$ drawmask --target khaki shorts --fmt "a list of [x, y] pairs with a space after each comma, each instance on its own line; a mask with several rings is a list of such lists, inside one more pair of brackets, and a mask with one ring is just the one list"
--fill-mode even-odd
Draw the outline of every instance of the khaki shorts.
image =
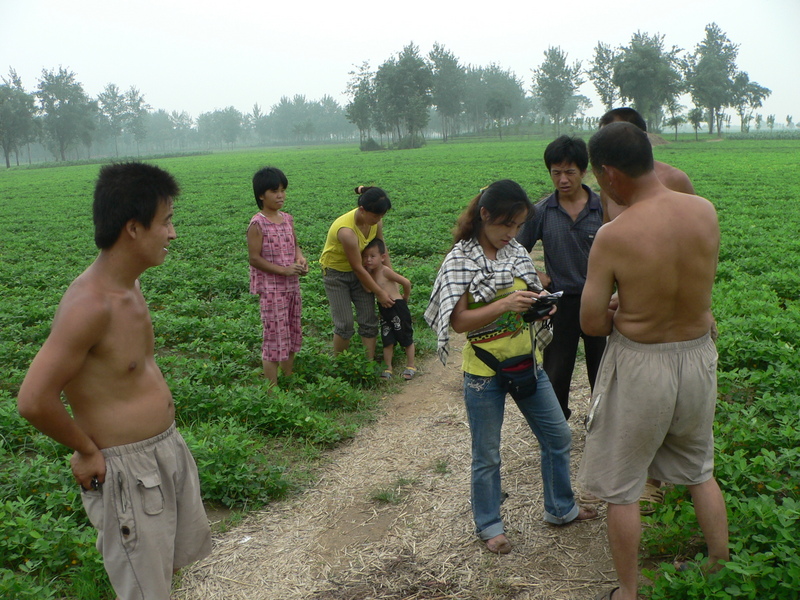
[[102, 449], [107, 464], [105, 481], [100, 490], [83, 490], [82, 497], [84, 507], [91, 522], [98, 532], [97, 545], [113, 588], [121, 600], [169, 600], [173, 571], [208, 555], [211, 550], [210, 528], [200, 495], [199, 480], [196, 464], [184, 441], [173, 424], [168, 430], [150, 439], [126, 445]]
[[715, 413], [717, 350], [709, 335], [683, 342], [659, 344], [640, 344], [627, 339], [615, 330], [610, 336], [600, 365], [587, 424], [586, 444], [577, 479], [584, 490], [614, 504], [630, 504], [638, 501], [648, 477], [680, 485], [693, 485], [705, 482], [713, 476], [714, 450], [712, 427]]

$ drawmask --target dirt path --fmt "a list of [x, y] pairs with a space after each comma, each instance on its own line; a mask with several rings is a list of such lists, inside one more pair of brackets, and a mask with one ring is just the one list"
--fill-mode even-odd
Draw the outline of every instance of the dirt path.
[[[298, 497], [268, 506], [229, 532], [215, 537], [213, 556], [185, 571], [176, 598], [183, 600], [245, 599], [249, 600], [498, 599], [586, 600], [615, 579], [607, 549], [604, 519], [557, 528], [544, 523], [538, 444], [511, 401], [503, 431], [503, 486], [509, 497], [502, 506], [505, 525], [515, 550], [508, 556], [490, 555], [474, 535], [469, 502], [469, 432], [463, 405], [458, 341], [446, 368], [432, 358], [424, 363], [420, 375], [387, 400], [384, 417], [331, 454], [318, 485]], [[572, 393], [573, 473], [577, 471], [583, 445], [582, 420], [589, 396], [582, 364], [575, 374]], [[377, 503], [371, 496], [398, 490], [398, 503]]]

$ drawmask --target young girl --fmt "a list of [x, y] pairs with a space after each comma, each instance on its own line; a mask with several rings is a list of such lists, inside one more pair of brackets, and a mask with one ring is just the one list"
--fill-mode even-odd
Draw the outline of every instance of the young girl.
[[250, 268], [250, 293], [260, 295], [261, 320], [264, 328], [262, 354], [264, 374], [274, 385], [277, 381], [278, 364], [286, 377], [292, 374], [294, 356], [301, 349], [301, 303], [299, 283], [299, 276], [308, 273], [308, 264], [296, 240], [292, 216], [280, 210], [285, 202], [285, 191], [288, 186], [288, 180], [282, 171], [273, 167], [264, 167], [253, 175], [253, 189], [256, 202], [260, 210], [251, 219], [247, 232], [248, 251]]
[[527, 355], [529, 369], [536, 369], [535, 391], [515, 394], [514, 400], [540, 443], [544, 497], [545, 521], [558, 525], [597, 517], [596, 511], [580, 508], [575, 502], [570, 480], [571, 433], [547, 375], [541, 368], [541, 351], [537, 348], [535, 361], [531, 361], [532, 345], [527, 322], [521, 317], [544, 291], [526, 250], [514, 239], [532, 207], [526, 193], [512, 180], [494, 182], [474, 198], [459, 219], [454, 236], [455, 245], [446, 257], [436, 278], [425, 318], [437, 333], [439, 358], [445, 363], [448, 351], [448, 328], [467, 333], [468, 342], [463, 349], [464, 396], [472, 440], [472, 469], [471, 502], [477, 534], [491, 552], [504, 554], [512, 551], [500, 514], [501, 492], [499, 447], [506, 393], [499, 377], [475, 352], [476, 346], [501, 361]]

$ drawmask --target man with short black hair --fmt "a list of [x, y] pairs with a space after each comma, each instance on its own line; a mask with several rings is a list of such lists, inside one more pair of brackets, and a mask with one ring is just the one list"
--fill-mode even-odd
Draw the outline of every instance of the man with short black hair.
[[[44, 434], [75, 451], [70, 459], [74, 479], [82, 488], [82, 501], [90, 521], [98, 530], [97, 544], [110, 580], [120, 600], [168, 600], [174, 571], [205, 556], [211, 552], [210, 528], [202, 502], [196, 464], [176, 427], [173, 397], [154, 357], [154, 332], [148, 308], [140, 288], [139, 276], [148, 268], [162, 264], [176, 235], [172, 222], [174, 198], [180, 189], [172, 176], [158, 167], [142, 163], [124, 163], [102, 166], [95, 188], [93, 210], [96, 245], [101, 251], [94, 261], [66, 290], [56, 312], [50, 334], [33, 361], [18, 393], [18, 412]], [[70, 415], [61, 399], [62, 392], [71, 408]]]
[[553, 340], [544, 350], [543, 365], [566, 418], [570, 416], [569, 393], [579, 340], [583, 340], [588, 380], [593, 389], [598, 366], [605, 346], [605, 336], [588, 336], [581, 330], [579, 320], [581, 294], [585, 280], [589, 252], [597, 230], [602, 224], [602, 210], [599, 196], [582, 182], [589, 160], [585, 142], [579, 138], [563, 135], [549, 144], [544, 153], [544, 161], [556, 190], [551, 195], [536, 204], [517, 239], [530, 253], [538, 239], [542, 241], [546, 273], [538, 274], [545, 288], [553, 292], [563, 291], [557, 310], [552, 318]]

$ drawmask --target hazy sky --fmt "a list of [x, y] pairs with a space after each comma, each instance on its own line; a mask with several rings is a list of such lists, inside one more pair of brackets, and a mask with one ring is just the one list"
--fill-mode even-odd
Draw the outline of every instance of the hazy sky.
[[[493, 62], [514, 72], [530, 90], [533, 69], [540, 65], [547, 46], [559, 46], [568, 53], [568, 61], [580, 60], [587, 69], [598, 40], [616, 47], [628, 44], [635, 31], [665, 35], [665, 45], [692, 50], [704, 37], [704, 26], [715, 21], [734, 43], [740, 44], [737, 64], [751, 79], [773, 90], [760, 112], [774, 115], [780, 124], [789, 113], [800, 123], [800, 82], [795, 64], [800, 53], [800, 0], [641, 0], [544, 2], [540, 0], [497, 0], [493, 2], [422, 0], [321, 2], [316, 0], [102, 0], [0, 0], [0, 74], [7, 77], [9, 67], [15, 68], [28, 92], [36, 89], [42, 70], [64, 67], [73, 71], [89, 96], [96, 97], [109, 82], [125, 90], [134, 84], [154, 109], [186, 110], [193, 116], [231, 106], [247, 114], [257, 102], [265, 112], [283, 96], [304, 95], [310, 101], [329, 94], [344, 105], [344, 91], [354, 68], [367, 60], [374, 69], [412, 41], [426, 55], [438, 41], [465, 63], [484, 67]], [[596, 117], [604, 112], [590, 81], [580, 89], [595, 104], [587, 113]]]

